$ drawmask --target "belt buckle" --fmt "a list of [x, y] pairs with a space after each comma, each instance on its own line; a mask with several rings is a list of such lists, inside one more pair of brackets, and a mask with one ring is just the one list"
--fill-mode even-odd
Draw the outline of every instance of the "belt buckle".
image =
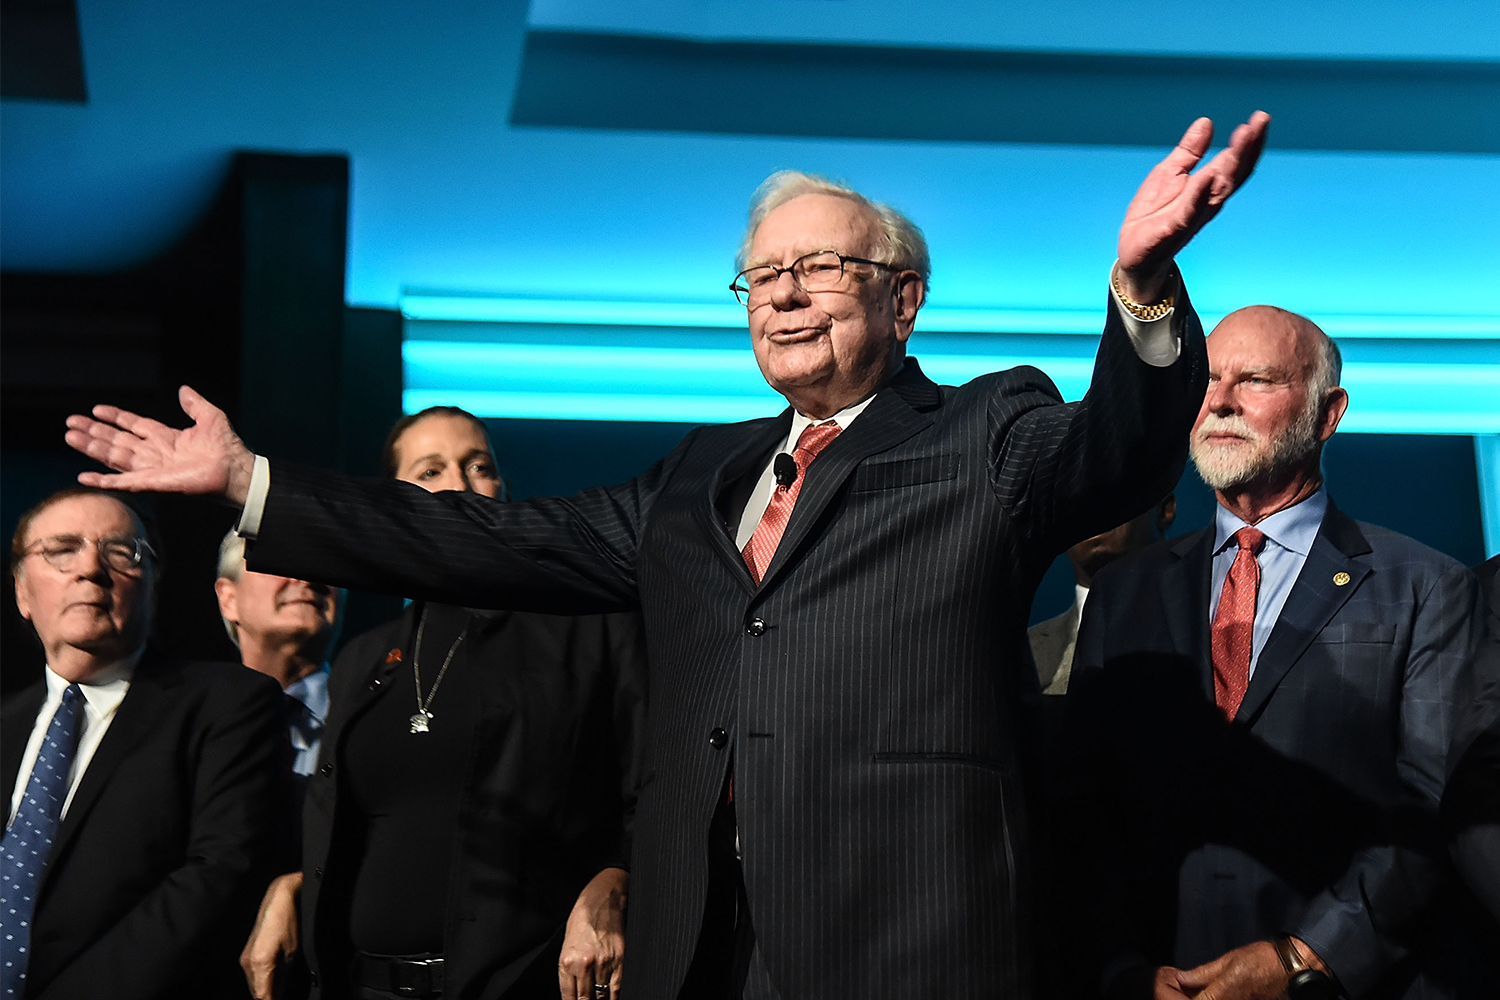
[[442, 967], [443, 959], [438, 958], [416, 960], [410, 959], [399, 959], [390, 961], [390, 978], [392, 991], [402, 996], [413, 997], [427, 996], [433, 994], [434, 972]]

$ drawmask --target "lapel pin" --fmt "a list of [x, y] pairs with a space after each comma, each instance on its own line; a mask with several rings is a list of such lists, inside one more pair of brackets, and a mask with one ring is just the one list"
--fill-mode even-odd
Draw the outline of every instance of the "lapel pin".
[[1336, 586], [1341, 587], [1345, 586], [1351, 582], [1351, 576], [1346, 572], [1340, 571], [1333, 576], [1333, 581]]
[[400, 648], [392, 648], [387, 654], [384, 662], [388, 664], [402, 661], [402, 654]]

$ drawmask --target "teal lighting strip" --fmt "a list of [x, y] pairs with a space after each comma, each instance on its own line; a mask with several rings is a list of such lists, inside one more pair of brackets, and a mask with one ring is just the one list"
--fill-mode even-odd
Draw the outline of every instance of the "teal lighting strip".
[[[729, 299], [726, 287], [724, 302], [666, 302], [417, 293], [406, 292], [401, 299], [402, 314], [409, 320], [561, 325], [565, 326], [648, 327], [745, 330], [745, 309]], [[1100, 309], [1038, 309], [961, 307], [929, 305], [921, 310], [920, 329], [960, 333], [992, 333], [1000, 331], [1098, 336], [1102, 317]], [[1393, 339], [1431, 338], [1469, 340], [1500, 340], [1500, 316], [1335, 314], [1318, 313], [1319, 324], [1334, 338]], [[1206, 330], [1223, 317], [1203, 311]]]
[[[685, 316], [669, 309], [653, 313], [658, 324], [437, 320], [408, 316], [403, 349], [406, 411], [411, 412], [436, 404], [457, 404], [485, 417], [698, 423], [732, 422], [778, 413], [785, 403], [763, 382], [743, 327], [697, 326], [668, 321]], [[1352, 403], [1340, 430], [1359, 433], [1500, 435], [1500, 333], [1494, 338], [1454, 337], [1420, 339], [1377, 336], [1340, 338], [1345, 360], [1343, 381]], [[990, 372], [1028, 363], [1049, 374], [1065, 398], [1078, 399], [1088, 387], [1097, 339], [1056, 332], [1006, 333], [926, 332], [919, 328], [910, 345], [930, 377], [943, 384], [960, 384]]]
[[1478, 476], [1486, 558], [1500, 555], [1500, 433], [1475, 436], [1476, 469]]

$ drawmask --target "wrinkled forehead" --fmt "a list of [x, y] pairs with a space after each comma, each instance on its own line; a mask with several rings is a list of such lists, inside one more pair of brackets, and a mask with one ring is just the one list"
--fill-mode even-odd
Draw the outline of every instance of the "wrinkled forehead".
[[1273, 313], [1252, 313], [1246, 310], [1245, 314], [1233, 314], [1220, 323], [1208, 337], [1207, 344], [1210, 366], [1215, 369], [1270, 370], [1295, 375], [1311, 376], [1317, 364], [1317, 347], [1313, 335], [1295, 323]]
[[851, 198], [825, 193], [809, 193], [795, 197], [768, 213], [757, 228], [751, 241], [747, 266], [766, 263], [785, 265], [806, 253], [826, 249], [833, 249], [852, 256], [870, 256], [879, 246], [881, 229], [879, 216], [867, 206]]
[[32, 518], [25, 541], [28, 545], [39, 539], [60, 535], [78, 535], [94, 538], [129, 537], [144, 537], [144, 528], [132, 510], [119, 500], [106, 496], [73, 496], [61, 499], [40, 511]]

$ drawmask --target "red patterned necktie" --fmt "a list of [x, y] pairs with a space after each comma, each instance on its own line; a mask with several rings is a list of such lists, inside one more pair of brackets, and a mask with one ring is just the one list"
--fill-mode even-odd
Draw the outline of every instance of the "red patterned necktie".
[[1232, 720], [1237, 713], [1248, 685], [1253, 644], [1253, 632], [1260, 577], [1260, 568], [1256, 557], [1265, 539], [1264, 533], [1252, 527], [1243, 527], [1232, 536], [1239, 549], [1225, 579], [1211, 629], [1211, 655], [1214, 673], [1215, 701], [1226, 718]]
[[817, 456], [841, 431], [839, 424], [830, 421], [823, 423], [810, 425], [803, 430], [792, 453], [797, 469], [797, 476], [790, 486], [777, 485], [755, 530], [742, 552], [754, 580], [758, 585], [774, 555], [789, 520], [810, 464]]

